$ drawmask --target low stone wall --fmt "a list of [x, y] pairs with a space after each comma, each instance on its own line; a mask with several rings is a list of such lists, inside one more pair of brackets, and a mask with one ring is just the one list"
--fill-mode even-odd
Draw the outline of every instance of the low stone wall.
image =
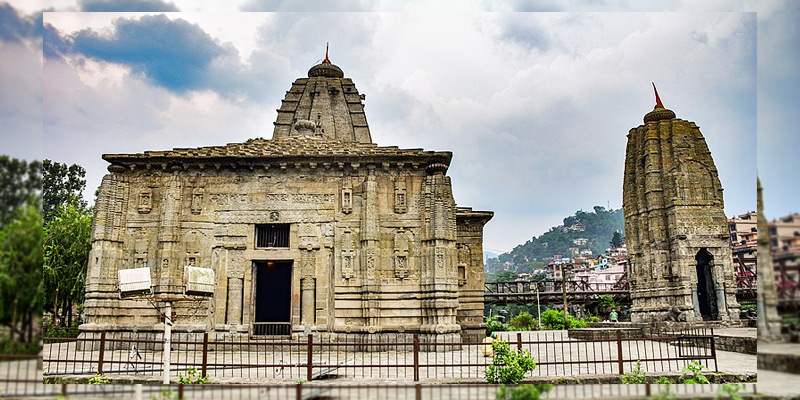
[[757, 368], [761, 369], [796, 374], [800, 374], [800, 354], [784, 353], [762, 353], [757, 353]]
[[615, 328], [610, 327], [606, 328], [595, 328], [573, 329], [568, 330], [568, 335], [570, 339], [587, 340], [617, 340], [617, 332], [621, 332], [621, 336], [623, 339], [632, 338], [642, 338], [643, 334], [642, 330], [638, 328], [633, 328], [629, 327], [625, 328]]
[[728, 351], [754, 355], [757, 354], [757, 347], [758, 342], [757, 338], [736, 336], [716, 336], [715, 342], [717, 351]]

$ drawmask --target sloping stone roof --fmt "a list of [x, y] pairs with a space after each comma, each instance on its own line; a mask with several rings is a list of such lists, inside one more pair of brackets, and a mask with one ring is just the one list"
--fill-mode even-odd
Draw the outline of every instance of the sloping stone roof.
[[426, 151], [421, 149], [401, 149], [395, 146], [382, 147], [371, 143], [362, 143], [346, 142], [316, 137], [292, 137], [268, 140], [264, 139], [252, 139], [242, 143], [232, 143], [222, 146], [212, 146], [196, 148], [179, 148], [163, 151], [147, 151], [143, 153], [129, 154], [104, 154], [103, 159], [114, 164], [123, 164], [162, 160], [189, 160], [198, 161], [216, 159], [270, 159], [277, 160], [283, 158], [345, 158], [349, 159], [358, 158], [435, 158], [439, 162], [449, 163], [452, 156], [451, 152]]

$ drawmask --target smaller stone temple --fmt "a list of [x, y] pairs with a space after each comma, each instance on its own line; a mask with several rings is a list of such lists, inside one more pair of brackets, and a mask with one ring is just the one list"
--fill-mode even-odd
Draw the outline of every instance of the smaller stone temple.
[[[217, 332], [243, 338], [296, 337], [311, 333], [330, 339], [380, 333], [398, 336], [418, 334], [437, 341], [483, 336], [483, 228], [494, 213], [456, 206], [448, 170], [453, 153], [377, 146], [373, 141], [364, 111], [363, 97], [349, 78], [327, 58], [290, 86], [277, 113], [272, 139], [256, 139], [219, 146], [152, 151], [135, 154], [104, 154], [109, 170], [99, 190], [92, 233], [92, 247], [86, 281], [85, 320], [81, 331], [160, 331], [163, 326], [158, 311], [142, 299], [121, 297], [118, 272], [135, 268], [152, 281], [152, 299], [175, 299], [175, 331]], [[190, 298], [189, 271], [213, 271], [207, 298]]]
[[757, 265], [761, 267], [757, 269], [757, 325], [759, 341], [773, 341], [781, 339], [781, 319], [777, 311], [778, 302], [776, 280], [774, 275], [773, 262], [770, 249], [770, 239], [768, 233], [768, 223], [763, 213], [762, 187], [759, 179], [757, 186], [758, 200], [758, 238]]
[[723, 190], [709, 149], [696, 123], [676, 118], [675, 112], [665, 109], [656, 91], [656, 104], [653, 110], [644, 116], [644, 124], [630, 130], [627, 143], [623, 189], [623, 204], [627, 246], [630, 259], [628, 273], [631, 289], [632, 306], [631, 315], [632, 322], [653, 322], [671, 320], [688, 322], [711, 321], [738, 321], [740, 308], [736, 300], [736, 285], [730, 245], [727, 219], [723, 210]]

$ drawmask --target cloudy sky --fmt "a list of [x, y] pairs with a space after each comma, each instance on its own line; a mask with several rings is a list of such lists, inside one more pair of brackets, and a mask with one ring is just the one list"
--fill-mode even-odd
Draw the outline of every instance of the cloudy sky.
[[[44, 12], [44, 32], [34, 9], [6, 6], [1, 16], [19, 29], [3, 28], [1, 53], [20, 62], [3, 66], [1, 90], [20, 94], [19, 98], [2, 97], [0, 117], [4, 127], [3, 152], [31, 159], [38, 153], [59, 162], [78, 163], [87, 168], [87, 197], [91, 197], [106, 169], [100, 154], [225, 144], [260, 136], [270, 138], [276, 109], [289, 85], [323, 57], [325, 42], [331, 42], [331, 58], [366, 96], [367, 116], [375, 143], [455, 152], [450, 170], [457, 204], [497, 213], [486, 229], [485, 248], [505, 252], [553, 226], [578, 209], [590, 210], [595, 204], [620, 208], [626, 135], [655, 104], [649, 82], [654, 81], [666, 106], [701, 127], [715, 159], [725, 191], [726, 214], [742, 213], [755, 208], [756, 147], [769, 217], [798, 211], [796, 182], [785, 172], [798, 148], [797, 131], [784, 116], [797, 106], [796, 50], [798, 6], [784, 2], [668, 2], [649, 9], [624, 2], [592, 2], [567, 10], [565, 1], [464, 1], [457, 2], [345, 1], [341, 2], [245, 0], [221, 7], [210, 1], [105, 0], [52, 1], [44, 5], [58, 12]], [[42, 79], [23, 79], [39, 67]], [[44, 139], [39, 141], [37, 121], [43, 121]], [[87, 11], [152, 11], [152, 13], [88, 12]]]

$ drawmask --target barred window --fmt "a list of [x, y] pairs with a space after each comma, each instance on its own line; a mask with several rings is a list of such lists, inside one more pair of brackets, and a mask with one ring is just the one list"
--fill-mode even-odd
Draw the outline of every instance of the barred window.
[[266, 224], [262, 225], [256, 225], [256, 248], [285, 248], [289, 247], [289, 224]]

